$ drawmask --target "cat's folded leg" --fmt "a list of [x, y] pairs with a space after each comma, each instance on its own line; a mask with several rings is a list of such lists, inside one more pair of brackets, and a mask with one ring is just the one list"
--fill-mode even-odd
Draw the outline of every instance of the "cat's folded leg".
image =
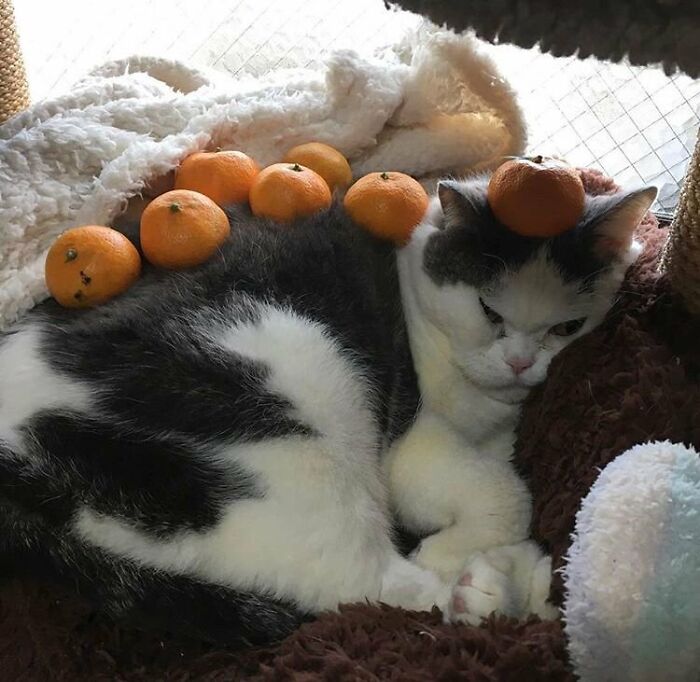
[[524, 482], [518, 477], [507, 457], [478, 452], [442, 418], [428, 413], [422, 413], [410, 431], [393, 446], [386, 459], [385, 468], [388, 478], [392, 504], [402, 523], [411, 530], [423, 535], [429, 530], [439, 529], [424, 538], [413, 558], [421, 567], [435, 571], [447, 583], [457, 580], [466, 560], [477, 551], [517, 543], [526, 539], [531, 515], [531, 501]]

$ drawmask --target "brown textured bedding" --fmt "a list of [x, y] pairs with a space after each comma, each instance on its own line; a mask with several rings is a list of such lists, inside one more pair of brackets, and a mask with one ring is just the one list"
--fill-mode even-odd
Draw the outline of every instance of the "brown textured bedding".
[[[119, 627], [63, 592], [14, 577], [0, 587], [0, 680], [173, 680], [379, 680], [559, 681], [575, 679], [567, 660], [565, 639], [560, 622], [519, 621], [493, 617], [482, 628], [443, 625], [437, 611], [431, 614], [354, 604], [306, 625], [276, 647], [238, 652], [216, 651], [205, 645]], [[700, 446], [700, 320], [690, 318], [656, 272], [657, 253], [665, 235], [650, 215], [640, 227], [639, 234], [646, 251], [630, 271], [618, 304], [601, 327], [572, 345], [553, 362], [547, 382], [533, 393], [524, 408], [517, 446], [517, 461], [531, 484], [535, 500], [534, 536], [553, 552], [558, 567], [568, 546], [578, 505], [603, 466], [633, 444], [650, 439], [670, 439]], [[590, 193], [614, 191], [613, 182], [589, 170], [583, 175]], [[557, 576], [552, 594], [561, 601], [563, 587]]]

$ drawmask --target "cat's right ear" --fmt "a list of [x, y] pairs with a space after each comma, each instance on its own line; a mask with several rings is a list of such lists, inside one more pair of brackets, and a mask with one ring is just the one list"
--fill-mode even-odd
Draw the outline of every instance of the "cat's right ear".
[[480, 216], [478, 205], [474, 198], [466, 190], [463, 184], [452, 180], [443, 180], [438, 183], [437, 192], [444, 217], [444, 227], [448, 227], [458, 225], [471, 225], [475, 223], [479, 220]]
[[633, 191], [594, 197], [590, 199], [587, 217], [595, 238], [595, 252], [602, 260], [620, 259], [630, 248], [635, 230], [644, 217], [657, 196], [657, 189], [651, 186]]

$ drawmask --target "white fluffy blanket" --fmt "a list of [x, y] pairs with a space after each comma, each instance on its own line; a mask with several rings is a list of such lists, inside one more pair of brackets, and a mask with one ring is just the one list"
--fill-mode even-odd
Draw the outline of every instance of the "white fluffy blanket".
[[277, 161], [290, 146], [315, 139], [332, 144], [348, 156], [357, 175], [380, 169], [400, 170], [425, 178], [443, 172], [481, 169], [494, 165], [504, 155], [521, 153], [524, 145], [524, 124], [512, 92], [489, 59], [479, 54], [474, 40], [430, 27], [406, 37], [401, 43], [368, 58], [349, 52], [332, 53], [321, 71], [277, 71], [262, 79], [236, 80], [225, 75], [194, 70], [179, 63], [141, 56], [106, 64], [75, 85], [71, 93], [38, 103], [0, 128], [0, 329], [14, 322], [22, 313], [47, 295], [42, 275], [45, 253], [55, 236], [69, 227], [84, 224], [109, 224], [132, 196], [139, 193], [147, 179], [169, 171], [187, 155], [199, 149], [236, 148], [251, 154], [262, 165]]

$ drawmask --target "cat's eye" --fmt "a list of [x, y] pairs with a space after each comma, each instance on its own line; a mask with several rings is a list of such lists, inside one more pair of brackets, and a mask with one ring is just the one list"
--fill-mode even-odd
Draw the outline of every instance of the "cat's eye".
[[571, 320], [557, 324], [550, 328], [549, 332], [552, 334], [563, 337], [567, 337], [572, 335], [581, 329], [587, 318], [578, 318], [580, 319]]
[[480, 297], [479, 300], [480, 304], [484, 313], [491, 323], [495, 325], [503, 323], [503, 317], [491, 308], [485, 304], [483, 300]]

